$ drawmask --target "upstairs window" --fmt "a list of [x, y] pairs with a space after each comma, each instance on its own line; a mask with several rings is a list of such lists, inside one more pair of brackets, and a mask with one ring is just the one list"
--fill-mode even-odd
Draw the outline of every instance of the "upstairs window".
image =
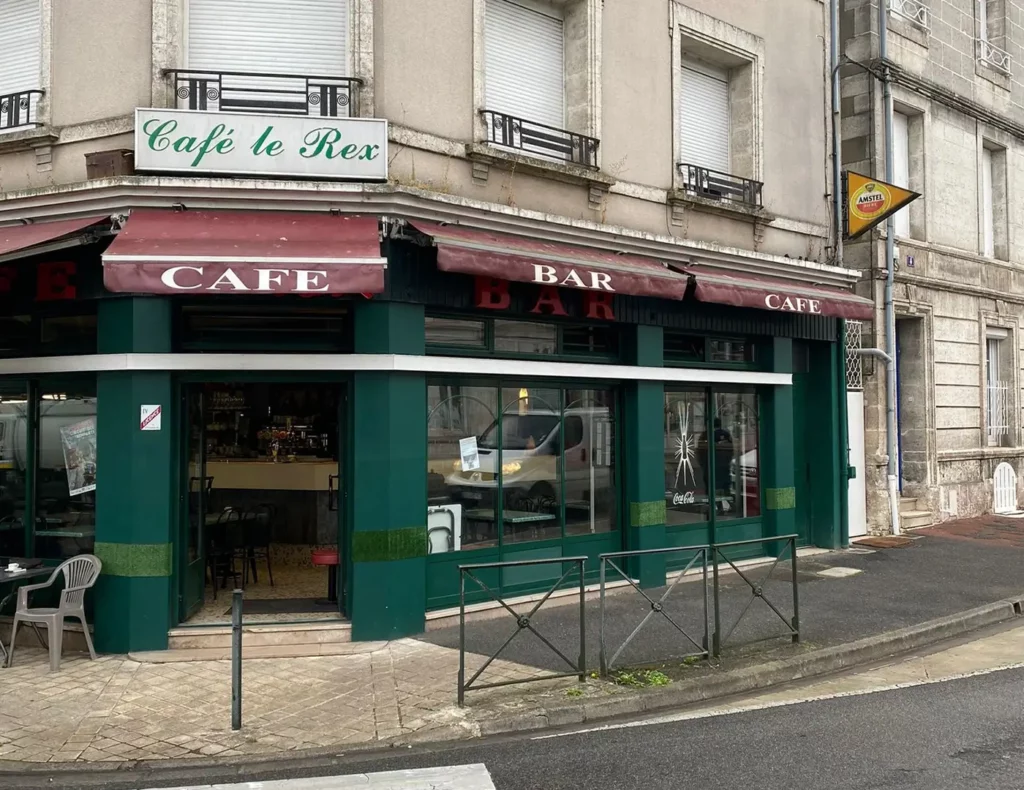
[[475, 88], [484, 142], [494, 146], [519, 151], [528, 155], [594, 169], [598, 169], [599, 91], [590, 75], [600, 70], [600, 42], [592, 33], [600, 27], [601, 0], [475, 0], [484, 20], [475, 35], [483, 53], [483, 69], [477, 73]]
[[0, 132], [36, 123], [36, 108], [41, 92], [41, 0], [0, 0]]
[[725, 173], [730, 173], [730, 117], [729, 72], [725, 69], [709, 65], [693, 59], [683, 59], [681, 71], [679, 113], [679, 146], [681, 162], [698, 166]]
[[[349, 0], [290, 0], [286, 4], [275, 0], [188, 0], [187, 29], [187, 71], [177, 75], [175, 89], [180, 101], [191, 109], [335, 116], [354, 114], [354, 92], [349, 84]], [[238, 74], [293, 75], [290, 80], [280, 76], [245, 77]]]
[[565, 126], [563, 19], [556, 8], [520, 4], [504, 0], [487, 0], [485, 11], [485, 68], [486, 108], [559, 129]]

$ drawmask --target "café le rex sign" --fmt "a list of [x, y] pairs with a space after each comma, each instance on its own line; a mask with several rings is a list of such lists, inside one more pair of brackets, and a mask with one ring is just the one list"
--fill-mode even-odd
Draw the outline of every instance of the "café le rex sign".
[[383, 119], [266, 115], [138, 108], [135, 119], [135, 170], [140, 171], [197, 174], [234, 174], [248, 176], [288, 177], [369, 181], [382, 181], [387, 179], [387, 121]]

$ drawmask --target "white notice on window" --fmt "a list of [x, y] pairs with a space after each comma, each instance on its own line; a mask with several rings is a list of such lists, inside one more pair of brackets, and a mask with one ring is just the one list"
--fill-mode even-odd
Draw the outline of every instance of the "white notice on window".
[[462, 469], [464, 471], [473, 471], [480, 469], [480, 463], [478, 451], [477, 440], [478, 439], [474, 436], [464, 438], [459, 440]]

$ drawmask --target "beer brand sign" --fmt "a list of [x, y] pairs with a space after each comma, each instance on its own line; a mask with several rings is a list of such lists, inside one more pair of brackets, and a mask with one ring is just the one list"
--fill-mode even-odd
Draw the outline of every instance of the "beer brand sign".
[[198, 174], [222, 174], [372, 181], [387, 180], [387, 121], [382, 119], [341, 118], [149, 109], [138, 108], [135, 119], [135, 170], [140, 171]]
[[868, 231], [917, 198], [919, 194], [883, 181], [872, 179], [854, 172], [843, 173], [845, 210], [844, 223], [844, 238], [853, 239]]

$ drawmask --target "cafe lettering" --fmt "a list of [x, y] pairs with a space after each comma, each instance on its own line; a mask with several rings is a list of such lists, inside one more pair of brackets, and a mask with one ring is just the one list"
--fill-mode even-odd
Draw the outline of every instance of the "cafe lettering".
[[818, 315], [822, 313], [822, 305], [820, 300], [800, 297], [793, 297], [772, 293], [764, 296], [764, 305], [771, 310]]

